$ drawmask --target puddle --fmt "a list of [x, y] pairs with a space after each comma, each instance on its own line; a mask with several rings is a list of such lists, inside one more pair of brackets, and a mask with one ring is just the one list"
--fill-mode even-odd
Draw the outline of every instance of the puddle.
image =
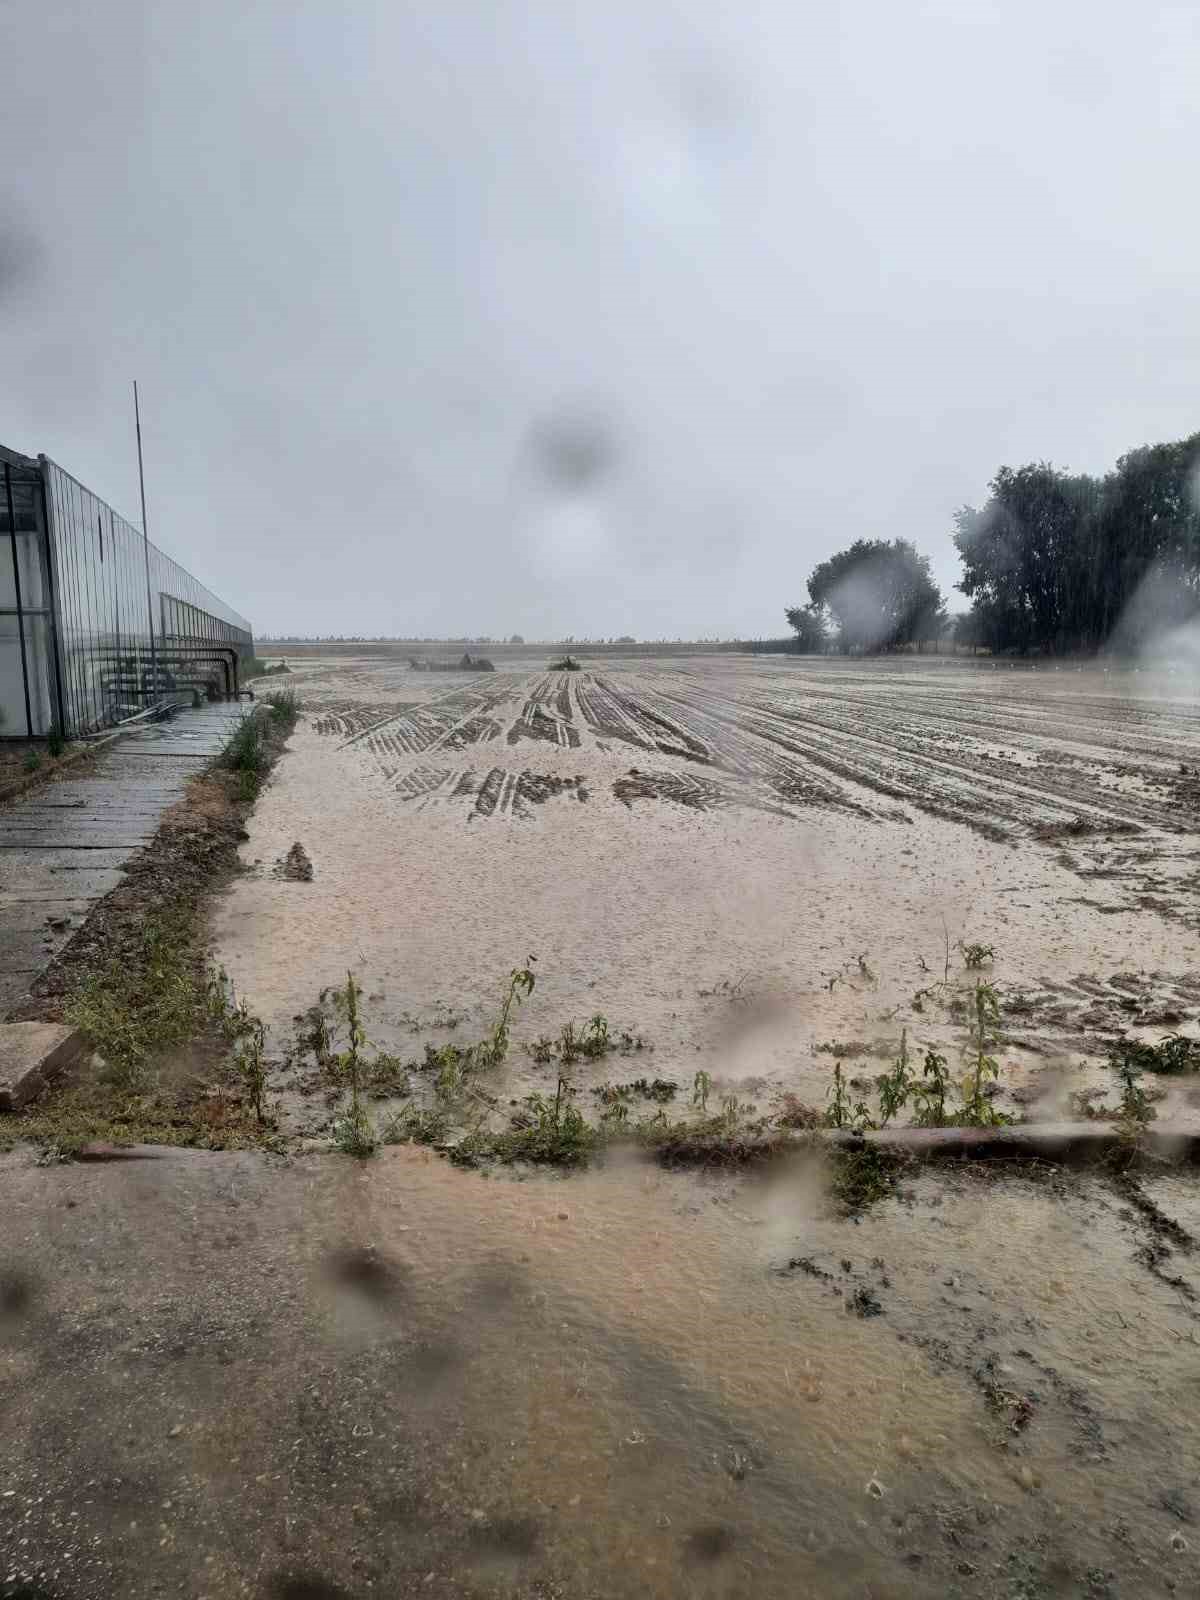
[[[1136, 1229], [1103, 1187], [918, 1179], [905, 1203], [849, 1223], [827, 1215], [819, 1175], [801, 1166], [781, 1177], [708, 1180], [664, 1174], [634, 1162], [572, 1178], [490, 1179], [453, 1170], [424, 1151], [401, 1150], [335, 1181], [352, 1196], [358, 1226], [390, 1260], [423, 1348], [450, 1352], [420, 1371], [427, 1404], [452, 1406], [491, 1436], [473, 1487], [487, 1524], [523, 1518], [530, 1549], [514, 1551], [608, 1591], [670, 1596], [713, 1582], [712, 1593], [928, 1594], [967, 1575], [1019, 1569], [1030, 1574], [1136, 1564], [1132, 1551], [1162, 1553], [1195, 1497], [1186, 1463], [1198, 1459], [1200, 1419], [1180, 1398], [1197, 1384], [1190, 1318], [1174, 1292], [1148, 1279], [1133, 1257]], [[339, 1337], [371, 1341], [389, 1332], [374, 1302], [339, 1323]], [[379, 1273], [359, 1270], [374, 1301]]]

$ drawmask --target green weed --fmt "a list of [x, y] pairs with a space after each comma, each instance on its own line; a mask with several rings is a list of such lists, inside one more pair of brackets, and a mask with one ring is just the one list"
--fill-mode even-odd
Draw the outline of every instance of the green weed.
[[906, 1105], [916, 1082], [915, 1077], [909, 1070], [907, 1043], [907, 1030], [903, 1030], [900, 1053], [889, 1073], [877, 1076], [876, 1083], [879, 1095], [880, 1111], [879, 1127], [886, 1127], [890, 1120]]
[[411, 1088], [406, 1064], [395, 1054], [379, 1050], [369, 1064], [366, 1083], [368, 1091], [373, 1098], [380, 1099], [407, 1095]]
[[598, 1060], [615, 1051], [627, 1056], [648, 1047], [641, 1035], [624, 1028], [616, 1035], [604, 1014], [596, 1013], [580, 1028], [573, 1021], [564, 1024], [557, 1040], [543, 1034], [530, 1045], [526, 1047], [535, 1062], [545, 1066], [557, 1058], [561, 1066], [570, 1066], [580, 1059]]
[[375, 1127], [362, 1104], [352, 1102], [343, 1114], [335, 1120], [332, 1132], [335, 1147], [343, 1153], [361, 1159], [369, 1158], [375, 1154], [379, 1141]]
[[573, 1103], [573, 1091], [567, 1080], [560, 1076], [553, 1099], [536, 1093], [526, 1098], [511, 1130], [496, 1134], [477, 1129], [449, 1151], [450, 1159], [459, 1165], [477, 1165], [486, 1160], [572, 1166], [583, 1164], [598, 1145], [600, 1136], [597, 1130], [589, 1126]]
[[221, 757], [222, 764], [237, 776], [238, 784], [238, 798], [244, 801], [252, 801], [256, 798], [270, 765], [270, 757], [265, 745], [265, 736], [268, 719], [256, 710], [243, 717], [227, 743]]
[[613, 1047], [607, 1019], [601, 1014], [596, 1014], [585, 1025], [579, 1047], [581, 1055], [589, 1059], [597, 1059], [606, 1054]]
[[851, 1107], [841, 1063], [840, 1057], [835, 1057], [833, 1082], [827, 1096], [831, 1101], [825, 1117], [827, 1125], [840, 1129], [849, 1126], [851, 1117]]
[[449, 1119], [444, 1112], [438, 1109], [424, 1109], [408, 1106], [393, 1114], [384, 1124], [381, 1134], [381, 1142], [388, 1145], [410, 1142], [425, 1144], [439, 1144], [446, 1138], [450, 1127]]
[[310, 1008], [300, 1020], [302, 1024], [297, 1033], [297, 1041], [301, 1049], [311, 1051], [320, 1067], [327, 1068], [332, 1048], [332, 1038], [329, 1018], [321, 1004]]
[[205, 979], [196, 968], [192, 916], [188, 907], [172, 907], [149, 917], [141, 929], [136, 947], [114, 956], [86, 977], [66, 1002], [66, 1021], [83, 1031], [109, 1067], [118, 1085], [132, 1093], [144, 1088], [153, 1059], [162, 1052], [187, 1040], [195, 1033], [209, 1010]]
[[417, 1068], [433, 1074], [435, 1095], [446, 1105], [461, 1097], [471, 1075], [500, 1066], [505, 1059], [510, 1046], [511, 1020], [514, 1011], [533, 990], [536, 981], [533, 966], [536, 957], [528, 956], [525, 967], [512, 970], [496, 1021], [487, 1037], [473, 1045], [459, 1046], [449, 1042], [439, 1048], [426, 1043], [423, 1062]]
[[266, 1026], [257, 1018], [250, 1018], [247, 1012], [243, 1039], [234, 1052], [233, 1068], [245, 1091], [259, 1123], [267, 1121], [265, 1102], [268, 1074], [265, 1058], [265, 1044]]
[[826, 1125], [839, 1129], [850, 1128], [861, 1130], [874, 1128], [875, 1122], [871, 1116], [870, 1109], [864, 1101], [851, 1102], [847, 1085], [840, 1058], [835, 1058], [833, 1081], [826, 1097], [831, 1101], [825, 1115]]
[[536, 980], [533, 967], [537, 957], [529, 955], [525, 967], [512, 969], [499, 1015], [487, 1040], [475, 1050], [475, 1063], [481, 1068], [498, 1066], [506, 1057], [509, 1047], [512, 1012], [533, 992]]
[[367, 1074], [365, 1051], [368, 1044], [359, 1009], [362, 992], [352, 972], [348, 972], [346, 986], [333, 992], [333, 1004], [344, 1026], [346, 1041], [345, 1048], [330, 1058], [330, 1068], [349, 1094], [349, 1103], [344, 1113], [334, 1124], [333, 1134], [336, 1145], [347, 1154], [363, 1157], [373, 1154], [378, 1141], [371, 1119], [362, 1103]]
[[992, 1126], [1010, 1122], [1012, 1118], [995, 1110], [986, 1089], [999, 1078], [999, 1063], [988, 1051], [993, 1047], [994, 1033], [999, 1021], [999, 1000], [995, 988], [980, 981], [975, 985], [973, 1012], [970, 1034], [971, 1065], [961, 1084], [962, 1106], [955, 1120], [965, 1126]]
[[924, 1055], [922, 1078], [913, 1088], [913, 1098], [918, 1108], [914, 1120], [918, 1126], [933, 1127], [942, 1127], [947, 1125], [946, 1099], [951, 1083], [947, 1058], [929, 1048]]
[[1128, 1065], [1140, 1072], [1171, 1075], [1200, 1071], [1200, 1041], [1180, 1034], [1165, 1036], [1156, 1046], [1133, 1039], [1122, 1039], [1109, 1048], [1109, 1063], [1119, 1072]]
[[693, 1105], [699, 1109], [702, 1114], [706, 1114], [708, 1099], [712, 1085], [711, 1075], [706, 1071], [700, 1070], [694, 1075], [692, 1101]]
[[1140, 1085], [1144, 1069], [1133, 1060], [1126, 1058], [1115, 1068], [1121, 1088], [1121, 1096], [1117, 1124], [1121, 1145], [1116, 1157], [1119, 1166], [1135, 1157], [1141, 1139], [1156, 1114], [1151, 1095]]
[[26, 753], [22, 764], [24, 772], [31, 775], [40, 770], [42, 759], [40, 754], [37, 750], [31, 749]]
[[995, 951], [993, 946], [980, 943], [964, 943], [960, 942], [959, 947], [962, 953], [965, 967], [969, 970], [979, 970], [987, 963], [994, 959]]
[[276, 730], [285, 736], [289, 735], [294, 729], [299, 719], [301, 708], [300, 698], [294, 690], [288, 689], [273, 692], [261, 697], [258, 704], [266, 709], [271, 722]]
[[460, 1049], [451, 1042], [439, 1049], [427, 1044], [425, 1051], [425, 1066], [433, 1071], [433, 1087], [436, 1098], [444, 1104], [450, 1104], [460, 1097], [470, 1067], [471, 1053]]
[[243, 682], [247, 682], [257, 678], [267, 676], [290, 675], [292, 669], [282, 660], [272, 665], [268, 665], [264, 660], [256, 656], [243, 661], [241, 665], [240, 674]]
[[848, 1214], [860, 1213], [876, 1202], [892, 1194], [902, 1162], [894, 1153], [869, 1144], [857, 1149], [840, 1149], [832, 1154], [830, 1192]]
[[745, 1115], [747, 1109], [736, 1095], [722, 1097], [721, 1120], [727, 1133], [731, 1134], [735, 1131]]
[[657, 1078], [650, 1080], [643, 1077], [626, 1083], [618, 1084], [608, 1083], [595, 1087], [590, 1091], [606, 1106], [620, 1102], [627, 1103], [635, 1096], [661, 1104], [671, 1102], [679, 1091], [676, 1081]]

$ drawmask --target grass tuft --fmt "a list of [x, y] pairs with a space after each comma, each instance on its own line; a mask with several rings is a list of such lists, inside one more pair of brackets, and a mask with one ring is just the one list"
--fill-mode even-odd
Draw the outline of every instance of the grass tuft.
[[208, 991], [203, 975], [197, 970], [192, 908], [178, 905], [165, 908], [146, 920], [133, 951], [125, 950], [91, 973], [67, 1001], [66, 1021], [83, 1031], [108, 1066], [118, 1086], [133, 1093], [143, 1088], [153, 1059], [164, 1050], [183, 1043], [200, 1029], [208, 1010]]

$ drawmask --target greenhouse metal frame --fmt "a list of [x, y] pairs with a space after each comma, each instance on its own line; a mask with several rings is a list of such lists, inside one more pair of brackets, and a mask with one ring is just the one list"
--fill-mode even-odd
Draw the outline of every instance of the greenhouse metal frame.
[[235, 692], [237, 663], [253, 655], [252, 625], [46, 455], [30, 458], [0, 446], [0, 739], [44, 737], [55, 731], [72, 738], [119, 723], [186, 688], [231, 689]]

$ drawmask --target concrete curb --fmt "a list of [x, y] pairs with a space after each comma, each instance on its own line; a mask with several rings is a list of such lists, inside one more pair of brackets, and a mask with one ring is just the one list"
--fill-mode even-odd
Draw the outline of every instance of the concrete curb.
[[60, 1024], [39, 1022], [17, 1022], [0, 1026], [0, 1113], [18, 1110], [39, 1095], [50, 1080], [76, 1061], [87, 1048], [84, 1036], [79, 1031]]
[[[924, 1162], [961, 1160], [1035, 1159], [1066, 1164], [1094, 1162], [1129, 1145], [1117, 1125], [1100, 1121], [1035, 1123], [993, 1127], [902, 1128], [865, 1131], [829, 1130], [822, 1135], [824, 1141], [844, 1151], [875, 1149], [890, 1151]], [[1177, 1163], [1200, 1162], [1200, 1130], [1173, 1130], [1152, 1124], [1138, 1136], [1137, 1149], [1146, 1154]]]

